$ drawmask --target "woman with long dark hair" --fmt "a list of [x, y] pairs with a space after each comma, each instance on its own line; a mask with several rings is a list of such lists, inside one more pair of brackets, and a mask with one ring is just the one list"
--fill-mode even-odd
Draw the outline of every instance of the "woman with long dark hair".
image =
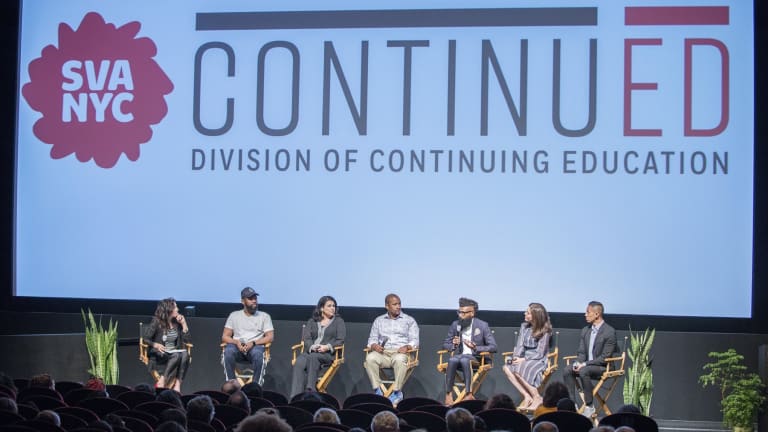
[[539, 303], [530, 303], [525, 312], [524, 321], [521, 325], [516, 345], [512, 356], [505, 359], [504, 372], [510, 381], [524, 398], [518, 406], [521, 409], [534, 409], [542, 403], [542, 398], [539, 394], [537, 388], [541, 383], [543, 372], [546, 368], [546, 361], [552, 329], [548, 313], [543, 305]]
[[336, 300], [331, 296], [323, 296], [319, 300], [311, 318], [306, 323], [303, 330], [303, 351], [297, 358], [293, 370], [291, 396], [307, 391], [316, 391], [316, 385], [318, 378], [319, 372], [323, 366], [331, 364], [334, 360], [334, 347], [343, 344], [346, 336], [346, 329], [344, 321], [339, 315]]
[[179, 392], [190, 362], [190, 358], [185, 344], [191, 342], [191, 337], [185, 317], [179, 313], [178, 306], [173, 298], [167, 298], [158, 302], [155, 313], [151, 322], [147, 328], [144, 336], [151, 344], [150, 356], [154, 361], [149, 362], [150, 374], [156, 366], [160, 375], [155, 387], [164, 388], [172, 384], [172, 389]]

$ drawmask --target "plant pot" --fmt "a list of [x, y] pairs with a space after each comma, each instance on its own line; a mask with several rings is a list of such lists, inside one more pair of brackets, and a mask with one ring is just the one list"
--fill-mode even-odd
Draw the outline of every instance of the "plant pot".
[[749, 425], [751, 426], [734, 426], [733, 431], [736, 432], [752, 432], [754, 431], [753, 426]]

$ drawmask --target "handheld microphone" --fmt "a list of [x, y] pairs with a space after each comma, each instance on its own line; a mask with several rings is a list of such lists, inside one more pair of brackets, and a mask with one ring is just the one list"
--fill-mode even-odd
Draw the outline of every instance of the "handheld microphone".
[[384, 336], [381, 340], [379, 344], [383, 349], [387, 343], [389, 338], [386, 336]]
[[461, 325], [459, 322], [456, 327], [457, 335], [459, 338], [459, 343], [453, 345], [455, 346], [459, 346], [461, 344], [462, 334], [462, 330]]

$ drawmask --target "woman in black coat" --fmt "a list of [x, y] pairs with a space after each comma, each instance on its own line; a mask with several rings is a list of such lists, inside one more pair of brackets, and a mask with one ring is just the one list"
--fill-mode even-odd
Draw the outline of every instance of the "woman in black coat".
[[173, 390], [180, 392], [181, 384], [185, 376], [191, 359], [186, 349], [186, 343], [191, 343], [191, 337], [185, 317], [179, 313], [178, 306], [173, 298], [167, 298], [159, 301], [153, 318], [144, 335], [145, 339], [149, 341], [151, 350], [149, 354], [151, 359], [148, 365], [150, 372], [157, 370], [160, 375], [155, 387], [164, 388], [173, 382]]
[[344, 321], [338, 314], [336, 300], [330, 296], [323, 296], [319, 300], [315, 310], [303, 329], [303, 340], [304, 346], [303, 351], [297, 358], [293, 370], [291, 396], [307, 391], [315, 391], [319, 373], [323, 366], [331, 364], [334, 360], [334, 347], [344, 344], [346, 329]]

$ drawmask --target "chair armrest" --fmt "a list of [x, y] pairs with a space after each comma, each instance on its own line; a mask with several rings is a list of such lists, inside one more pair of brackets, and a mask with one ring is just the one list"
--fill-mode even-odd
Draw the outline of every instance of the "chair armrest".
[[292, 346], [291, 347], [292, 350], [302, 350], [304, 345], [303, 342], [302, 343], [296, 344]]
[[339, 346], [334, 346], [334, 350], [335, 360], [336, 361], [344, 362], [344, 350], [345, 346], [343, 345], [337, 345]]
[[566, 365], [570, 365], [571, 364], [573, 360], [577, 359], [578, 357], [574, 355], [570, 356], [564, 356], [562, 359], [565, 361]]
[[514, 351], [508, 351], [506, 352], [502, 352], [501, 355], [504, 356], [512, 356], [514, 355]]

